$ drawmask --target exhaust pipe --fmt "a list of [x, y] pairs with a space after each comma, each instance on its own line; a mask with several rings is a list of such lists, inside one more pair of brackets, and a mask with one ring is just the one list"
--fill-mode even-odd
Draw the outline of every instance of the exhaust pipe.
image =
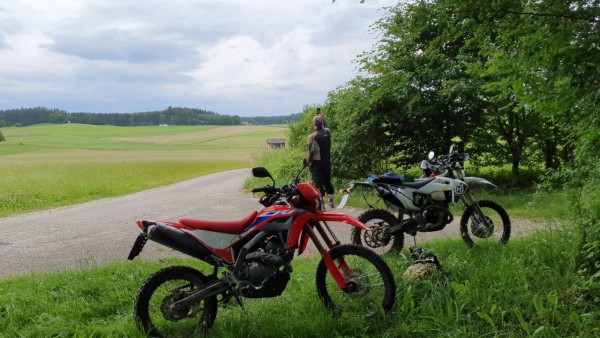
[[173, 227], [161, 224], [153, 224], [147, 227], [147, 235], [149, 239], [153, 241], [190, 256], [209, 262], [211, 261], [210, 257], [212, 254], [206, 247], [181, 230]]

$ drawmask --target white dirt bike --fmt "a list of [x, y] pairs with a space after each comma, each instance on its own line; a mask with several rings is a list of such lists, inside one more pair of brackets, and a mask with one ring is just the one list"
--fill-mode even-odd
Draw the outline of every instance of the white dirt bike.
[[465, 209], [460, 220], [460, 232], [463, 239], [470, 247], [477, 242], [494, 240], [505, 245], [509, 240], [511, 229], [510, 219], [505, 209], [495, 202], [487, 200], [476, 201], [469, 187], [476, 184], [496, 186], [485, 179], [476, 177], [464, 177], [464, 162], [469, 159], [469, 154], [453, 152], [453, 147], [450, 148], [449, 154], [438, 160], [431, 151], [428, 160], [423, 160], [420, 165], [424, 175], [413, 182], [405, 182], [403, 177], [391, 172], [381, 175], [373, 175], [363, 182], [354, 182], [345, 191], [339, 209], [345, 205], [351, 191], [359, 187], [372, 188], [379, 199], [384, 202], [386, 209], [376, 208], [363, 196], [370, 208], [357, 218], [373, 230], [369, 232], [358, 229], [352, 229], [351, 238], [353, 244], [368, 247], [381, 254], [389, 252], [402, 250], [404, 243], [404, 233], [415, 237], [418, 232], [427, 232], [440, 231], [454, 220], [449, 207], [463, 200]]

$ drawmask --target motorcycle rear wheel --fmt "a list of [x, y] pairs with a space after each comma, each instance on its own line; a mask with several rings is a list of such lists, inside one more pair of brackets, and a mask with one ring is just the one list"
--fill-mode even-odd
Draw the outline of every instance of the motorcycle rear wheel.
[[504, 208], [495, 202], [487, 200], [482, 200], [477, 202], [483, 214], [487, 220], [493, 226], [489, 229], [483, 229], [478, 232], [483, 226], [480, 221], [474, 206], [469, 206], [464, 212], [461, 218], [460, 225], [461, 236], [466, 243], [471, 247], [478, 243], [497, 241], [501, 244], [506, 244], [510, 238], [511, 228], [510, 218]]
[[395, 303], [396, 293], [396, 287], [392, 272], [386, 262], [373, 251], [363, 247], [352, 245], [342, 245], [333, 249], [329, 253], [340, 271], [348, 279], [348, 284], [345, 289], [340, 289], [326, 267], [325, 260], [321, 259], [316, 272], [316, 286], [319, 297], [327, 309], [337, 314], [347, 312], [354, 316], [360, 316], [368, 318], [378, 313], [390, 311]]
[[386, 210], [378, 209], [370, 209], [359, 215], [358, 220], [365, 224], [373, 230], [365, 231], [359, 228], [353, 228], [351, 232], [351, 238], [352, 244], [369, 248], [381, 255], [390, 252], [401, 252], [404, 242], [404, 232], [398, 231], [392, 236], [384, 235], [384, 231], [389, 227], [397, 224], [398, 220], [394, 214]]
[[148, 278], [138, 292], [135, 303], [135, 317], [138, 325], [148, 337], [188, 337], [202, 333], [213, 326], [217, 311], [217, 299], [215, 295], [197, 304], [181, 309], [173, 309], [169, 306], [183, 298], [208, 286], [208, 279], [200, 272], [192, 268], [183, 266], [171, 266], [158, 271]]

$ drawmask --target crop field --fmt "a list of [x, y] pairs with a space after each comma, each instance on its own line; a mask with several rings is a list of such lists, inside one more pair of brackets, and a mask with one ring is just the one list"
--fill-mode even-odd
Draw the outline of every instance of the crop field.
[[285, 126], [161, 126], [135, 127], [99, 126], [75, 124], [57, 125], [49, 124], [14, 128], [5, 128], [1, 130], [7, 141], [0, 143], [0, 162], [2, 169], [0, 180], [0, 217], [37, 210], [80, 203], [100, 198], [111, 197], [131, 193], [220, 171], [239, 168], [250, 167], [258, 162], [260, 155], [267, 150], [266, 139], [285, 137]]

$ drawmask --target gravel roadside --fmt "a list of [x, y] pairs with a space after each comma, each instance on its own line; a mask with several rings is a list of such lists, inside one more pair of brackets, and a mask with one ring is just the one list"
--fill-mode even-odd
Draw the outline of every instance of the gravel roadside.
[[[102, 199], [79, 205], [8, 217], [0, 219], [0, 278], [34, 272], [50, 272], [68, 269], [89, 268], [112, 262], [125, 261], [139, 230], [135, 224], [137, 219], [158, 220], [177, 220], [181, 218], [197, 218], [215, 220], [227, 220], [241, 218], [261, 206], [250, 194], [242, 189], [243, 183], [251, 173], [251, 169], [239, 169], [209, 175], [167, 186], [116, 198]], [[182, 254], [149, 241], [139, 259], [152, 260]], [[442, 231], [418, 235], [419, 242], [437, 238], [459, 238], [457, 226], [451, 224]], [[350, 226], [343, 224], [331, 224], [332, 228], [342, 243], [349, 243]], [[342, 212], [357, 216], [362, 210], [343, 208]], [[408, 236], [405, 245], [412, 245], [412, 238]], [[513, 229], [518, 229], [513, 219]], [[513, 231], [517, 236], [520, 231]]]

